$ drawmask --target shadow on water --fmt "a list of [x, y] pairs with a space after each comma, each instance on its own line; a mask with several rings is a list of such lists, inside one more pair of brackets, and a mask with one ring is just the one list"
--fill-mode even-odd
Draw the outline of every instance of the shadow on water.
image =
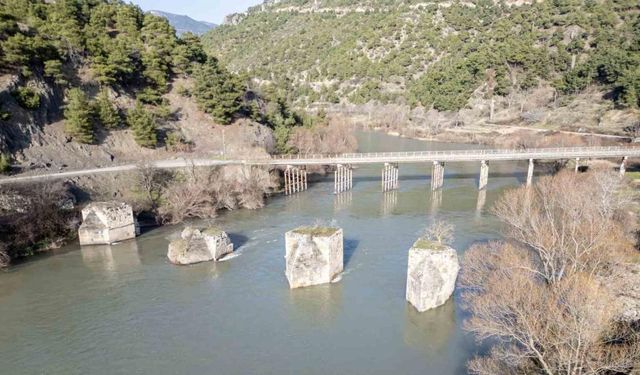
[[248, 237], [244, 235], [236, 233], [228, 233], [230, 239], [234, 246], [234, 251], [239, 249], [249, 241]]
[[349, 263], [358, 246], [360, 241], [355, 239], [345, 239], [344, 242], [344, 250], [343, 254], [344, 258], [344, 266], [346, 267]]

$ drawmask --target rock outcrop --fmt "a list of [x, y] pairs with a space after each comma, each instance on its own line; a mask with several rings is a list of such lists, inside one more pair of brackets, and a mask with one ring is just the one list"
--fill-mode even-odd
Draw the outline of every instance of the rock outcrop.
[[109, 244], [135, 238], [137, 230], [132, 208], [128, 204], [117, 202], [96, 202], [88, 205], [82, 211], [83, 222], [79, 229], [79, 240], [81, 245], [102, 245]]
[[180, 265], [186, 265], [210, 261], [218, 261], [226, 255], [233, 252], [233, 245], [227, 233], [217, 228], [210, 228], [202, 230], [188, 227], [181, 232], [181, 238], [171, 241], [169, 245], [167, 256], [172, 263]]
[[343, 230], [339, 228], [325, 227], [303, 227], [287, 232], [285, 236], [286, 248], [286, 275], [291, 289], [321, 284], [329, 283], [343, 271]]
[[450, 298], [454, 290], [457, 277], [460, 268], [456, 250], [442, 244], [421, 239], [413, 245], [409, 252], [409, 256], [407, 277], [406, 298], [418, 311], [423, 312], [442, 305]]

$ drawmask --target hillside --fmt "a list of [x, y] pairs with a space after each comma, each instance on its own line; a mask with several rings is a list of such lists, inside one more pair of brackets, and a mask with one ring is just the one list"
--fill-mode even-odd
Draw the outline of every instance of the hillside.
[[[191, 33], [178, 37], [166, 18], [143, 12], [139, 7], [124, 2], [84, 0], [69, 2], [9, 0], [0, 4], [0, 172], [23, 170], [34, 168], [63, 168], [158, 157], [177, 152], [218, 153], [222, 151], [222, 126], [234, 125], [227, 135], [232, 141], [236, 132], [239, 144], [227, 146], [241, 150], [256, 144], [269, 151], [290, 151], [289, 136], [295, 127], [310, 123], [313, 119], [294, 113], [283, 98], [254, 90], [247, 76], [231, 73], [216, 59], [205, 54], [199, 38]], [[276, 145], [269, 139], [274, 133]]]
[[167, 19], [171, 25], [176, 31], [179, 36], [189, 32], [197, 35], [201, 35], [216, 27], [217, 25], [213, 23], [203, 21], [199, 21], [185, 15], [180, 15], [157, 10], [151, 10], [150, 13]]
[[[518, 106], [521, 113], [505, 113], [502, 120], [519, 119], [519, 115], [529, 111], [533, 118], [538, 111], [566, 106], [576, 99], [592, 100], [594, 90], [599, 92], [598, 107], [586, 125], [597, 125], [603, 111], [621, 110], [635, 118], [640, 95], [640, 4], [633, 0], [558, 0], [529, 3], [525, 1], [494, 2], [490, 1], [398, 1], [285, 0], [266, 2], [235, 18], [235, 22], [220, 27], [206, 34], [203, 42], [207, 51], [216, 56], [233, 70], [247, 72], [261, 84], [287, 88], [290, 99], [300, 106], [362, 105], [370, 101], [448, 113], [459, 113], [466, 110], [478, 110], [488, 117]], [[526, 108], [531, 101], [542, 102], [539, 107]], [[632, 121], [620, 124], [620, 128], [633, 125]]]

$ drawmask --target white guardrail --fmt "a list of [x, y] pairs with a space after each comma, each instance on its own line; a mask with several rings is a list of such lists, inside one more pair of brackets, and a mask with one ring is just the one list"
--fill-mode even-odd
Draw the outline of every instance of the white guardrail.
[[243, 164], [261, 164], [278, 165], [289, 164], [293, 165], [312, 164], [334, 164], [339, 163], [352, 164], [373, 163], [394, 162], [461, 161], [522, 160], [535, 159], [539, 160], [544, 159], [588, 158], [605, 157], [640, 157], [640, 147], [579, 147], [557, 148], [521, 149], [485, 149], [395, 152], [357, 153], [333, 154], [274, 155], [270, 158], [248, 160]]

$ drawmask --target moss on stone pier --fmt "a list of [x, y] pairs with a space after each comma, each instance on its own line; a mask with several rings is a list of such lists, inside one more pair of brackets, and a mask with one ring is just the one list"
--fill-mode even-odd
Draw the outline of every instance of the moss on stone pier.
[[442, 251], [448, 248], [447, 246], [438, 242], [428, 240], [424, 238], [420, 238], [414, 243], [413, 247], [414, 249], [429, 250], [438, 251]]
[[304, 227], [300, 227], [292, 231], [295, 233], [304, 235], [319, 236], [330, 236], [336, 233], [340, 229], [335, 227], [313, 226], [306, 226]]

